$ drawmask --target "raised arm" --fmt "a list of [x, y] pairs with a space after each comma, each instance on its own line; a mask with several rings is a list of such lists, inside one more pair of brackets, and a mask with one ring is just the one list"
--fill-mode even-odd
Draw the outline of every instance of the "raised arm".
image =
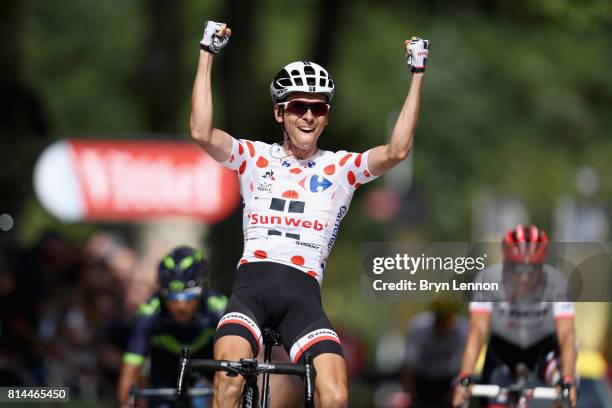
[[[231, 30], [224, 24], [220, 25], [215, 32], [210, 33], [211, 29], [210, 23], [217, 24], [213, 22], [207, 22], [200, 52], [199, 61], [192, 94], [192, 108], [189, 128], [192, 139], [208, 153], [211, 157], [220, 162], [227, 160], [230, 156], [233, 142], [231, 136], [224, 131], [213, 128], [213, 109], [211, 77], [214, 54], [220, 50], [205, 44], [208, 35], [208, 43], [211, 44], [210, 35], [215, 36], [220, 39], [227, 38], [231, 35]], [[212, 25], [212, 29], [216, 28]]]
[[427, 41], [414, 37], [409, 41], [405, 42], [408, 58], [408, 63], [413, 72], [412, 79], [408, 93], [400, 113], [393, 130], [389, 143], [385, 145], [378, 146], [372, 149], [368, 156], [368, 167], [373, 175], [380, 175], [386, 172], [392, 168], [407, 157], [411, 150], [414, 136], [418, 120], [420, 100], [422, 86], [429, 45]]

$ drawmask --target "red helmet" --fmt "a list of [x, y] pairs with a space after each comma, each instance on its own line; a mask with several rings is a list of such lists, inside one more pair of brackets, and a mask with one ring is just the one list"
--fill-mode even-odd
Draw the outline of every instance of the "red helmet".
[[548, 238], [545, 232], [532, 225], [526, 227], [522, 225], [518, 225], [513, 229], [508, 231], [503, 238], [502, 243], [504, 255], [506, 260], [516, 263], [527, 264], [540, 264], [544, 262], [547, 256], [548, 248]]

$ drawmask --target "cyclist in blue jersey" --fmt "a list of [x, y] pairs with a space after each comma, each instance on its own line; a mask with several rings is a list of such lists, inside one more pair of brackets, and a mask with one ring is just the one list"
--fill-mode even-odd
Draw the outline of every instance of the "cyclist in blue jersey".
[[[274, 144], [235, 138], [224, 131], [213, 127], [211, 77], [214, 56], [228, 43], [231, 31], [227, 25], [208, 21], [205, 25], [192, 99], [190, 133], [195, 142], [217, 161], [238, 174], [244, 204], [243, 213], [244, 248], [228, 309], [218, 325], [214, 353], [216, 359], [234, 360], [256, 356], [262, 344], [262, 332], [264, 325], [278, 328], [283, 343], [293, 362], [300, 363], [307, 353], [312, 354], [317, 374], [315, 390], [316, 407], [346, 407], [348, 402], [347, 372], [340, 341], [321, 305], [320, 288], [328, 255], [337, 237], [340, 222], [346, 214], [355, 189], [389, 170], [406, 158], [411, 149], [418, 118], [420, 97], [428, 51], [428, 41], [414, 37], [404, 43], [408, 65], [413, 73], [410, 87], [389, 142], [361, 153], [341, 151], [332, 152], [319, 149], [317, 142], [328, 123], [330, 107], [335, 91], [334, 82], [327, 70], [314, 62], [299, 61], [288, 64], [276, 75], [270, 86], [275, 121], [282, 127], [283, 141]], [[243, 378], [216, 374], [213, 407], [236, 407], [242, 387]]]
[[[150, 358], [150, 371], [149, 378], [150, 386], [156, 388], [175, 387], [178, 375], [178, 363], [182, 346], [187, 346], [191, 349], [192, 355], [197, 358], [211, 358], [213, 354], [213, 344], [215, 328], [224, 312], [227, 302], [227, 297], [206, 287], [208, 267], [201, 251], [185, 246], [177, 247], [161, 260], [158, 270], [159, 291], [140, 307], [130, 340], [125, 354], [118, 386], [119, 401], [124, 405], [127, 401], [130, 389], [137, 382], [141, 368], [146, 359]], [[171, 406], [168, 401], [152, 398], [149, 406], [160, 407]]]

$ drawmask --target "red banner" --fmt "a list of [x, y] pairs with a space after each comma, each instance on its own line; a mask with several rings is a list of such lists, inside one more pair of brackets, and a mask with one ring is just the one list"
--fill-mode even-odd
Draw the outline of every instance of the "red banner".
[[55, 215], [66, 220], [134, 221], [171, 216], [184, 216], [197, 217], [208, 223], [218, 222], [230, 214], [239, 202], [239, 189], [235, 174], [220, 165], [194, 144], [176, 142], [87, 140], [73, 139], [54, 143], [40, 156], [35, 173], [35, 187], [38, 197], [46, 208]]

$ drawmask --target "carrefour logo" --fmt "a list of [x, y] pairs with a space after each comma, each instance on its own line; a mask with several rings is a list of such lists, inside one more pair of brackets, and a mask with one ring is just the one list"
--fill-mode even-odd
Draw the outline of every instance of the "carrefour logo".
[[321, 192], [325, 190], [331, 186], [332, 182], [322, 176], [316, 176], [316, 175], [311, 177], [310, 182], [310, 191], [314, 193], [317, 192]]

